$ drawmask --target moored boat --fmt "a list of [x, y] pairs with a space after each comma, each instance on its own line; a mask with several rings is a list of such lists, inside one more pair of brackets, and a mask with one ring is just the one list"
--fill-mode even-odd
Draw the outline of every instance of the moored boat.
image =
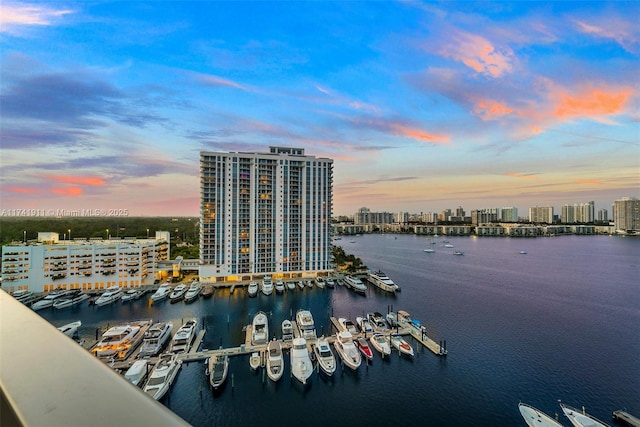
[[145, 290], [137, 288], [127, 290], [122, 296], [121, 299], [123, 303], [139, 299], [143, 294], [144, 294]]
[[123, 293], [121, 289], [117, 285], [113, 285], [106, 290], [95, 302], [95, 306], [103, 306], [111, 304], [120, 299]]
[[303, 338], [293, 338], [293, 345], [290, 354], [290, 359], [292, 375], [303, 384], [306, 384], [314, 369], [307, 349], [306, 340]]
[[201, 293], [203, 288], [201, 284], [197, 281], [193, 281], [190, 285], [184, 297], [185, 303], [189, 303], [194, 301], [199, 297]]
[[562, 427], [562, 425], [550, 416], [531, 406], [523, 403], [519, 403], [518, 407], [520, 412], [526, 423], [530, 427], [538, 426], [541, 427]]
[[581, 411], [563, 403], [560, 403], [560, 405], [564, 414], [569, 420], [574, 427], [609, 427], [609, 425], [588, 414], [583, 407]]
[[344, 279], [344, 284], [351, 289], [360, 294], [365, 294], [367, 289], [366, 285], [362, 282], [360, 278], [353, 276], [348, 275]]
[[398, 285], [385, 274], [381, 271], [374, 272], [367, 272], [367, 280], [372, 284], [382, 290], [392, 293], [398, 291]]
[[56, 328], [66, 335], [70, 337], [74, 337], [78, 334], [78, 330], [81, 325], [81, 321], [76, 321]]
[[105, 358], [122, 359], [126, 357], [139, 345], [150, 322], [145, 320], [144, 322], [134, 322], [127, 324], [120, 325], [112, 327], [103, 334], [100, 341], [92, 347], [90, 351], [100, 358]]
[[173, 322], [160, 322], [155, 324], [154, 324], [145, 332], [138, 358], [139, 357], [155, 356], [161, 351], [171, 336], [171, 333], [173, 329]]
[[182, 364], [181, 360], [177, 359], [177, 355], [170, 353], [165, 353], [160, 356], [160, 358], [149, 375], [149, 378], [143, 389], [144, 392], [156, 400], [160, 400], [166, 393], [172, 384]]
[[253, 319], [252, 324], [252, 336], [251, 341], [252, 345], [259, 345], [266, 344], [269, 338], [268, 323], [268, 319], [266, 313], [261, 311], [256, 313]]
[[326, 287], [329, 288], [334, 288], [335, 286], [335, 282], [333, 278], [329, 277], [326, 280]]
[[340, 357], [344, 363], [346, 365], [353, 370], [357, 370], [362, 361], [360, 353], [354, 344], [352, 334], [346, 331], [341, 331], [336, 335], [336, 339], [334, 342], [334, 346]]
[[[60, 299], [64, 299], [67, 294], [67, 291], [58, 291], [51, 293], [46, 296], [38, 301], [34, 302], [31, 306], [32, 310], [36, 311], [52, 307], [54, 302]], [[27, 294], [26, 293], [21, 293], [16, 299], [20, 300], [19, 298], [24, 295], [31, 295], [31, 293]], [[14, 296], [19, 292], [23, 292], [23, 291], [17, 291]], [[24, 292], [28, 292], [29, 291], [24, 291]]]
[[316, 277], [315, 283], [318, 288], [323, 289], [325, 286], [325, 281], [322, 277], [318, 277], [317, 279]]
[[203, 286], [202, 297], [205, 299], [211, 298], [213, 294], [213, 290], [212, 286]]
[[188, 290], [188, 286], [185, 284], [178, 284], [173, 290], [170, 294], [169, 297], [171, 303], [174, 303], [179, 301], [183, 299], [185, 295]]
[[282, 329], [282, 339], [285, 343], [286, 342], [292, 341], [294, 336], [292, 323], [289, 319], [284, 319], [281, 325]]
[[297, 282], [297, 286], [302, 290], [304, 290], [305, 286], [304, 281], [300, 280]]
[[286, 284], [287, 289], [290, 291], [291, 291], [295, 290], [296, 286], [296, 285], [295, 281], [287, 281]]
[[381, 353], [382, 356], [390, 355], [391, 351], [390, 341], [388, 337], [381, 333], [376, 333], [371, 336], [370, 341], [372, 345], [377, 351]]
[[258, 352], [252, 352], [250, 356], [249, 363], [252, 370], [256, 370], [260, 367], [262, 360], [261, 354]]
[[300, 334], [300, 336], [306, 339], [315, 339], [317, 338], [314, 320], [310, 310], [300, 309], [296, 314], [296, 321]]
[[247, 290], [249, 298], [250, 297], [256, 297], [258, 293], [259, 289], [258, 283], [254, 281], [251, 281], [248, 286]]
[[187, 353], [190, 349], [194, 339], [196, 335], [197, 320], [194, 318], [188, 320], [185, 324], [180, 327], [174, 336], [171, 345], [171, 352], [176, 354]]
[[386, 318], [387, 322], [391, 328], [397, 327], [398, 325], [398, 320], [397, 315], [395, 312], [391, 311], [392, 312], [387, 313]]
[[124, 377], [130, 382], [136, 386], [140, 387], [147, 376], [147, 366], [149, 362], [146, 358], [142, 360], [138, 360], [133, 363], [129, 369], [125, 372]]
[[69, 298], [60, 299], [56, 300], [53, 304], [53, 308], [58, 309], [62, 309], [72, 307], [77, 305], [88, 299], [89, 299], [89, 295], [86, 294], [79, 291], [76, 294]]
[[155, 293], [151, 296], [151, 300], [154, 302], [161, 301], [167, 298], [171, 292], [170, 284], [167, 281], [159, 286]]
[[267, 360], [266, 364], [267, 370], [267, 374], [270, 379], [275, 382], [279, 380], [282, 377], [284, 369], [284, 361], [281, 343], [274, 338], [272, 341], [270, 341], [267, 347]]
[[210, 357], [208, 363], [209, 381], [212, 388], [217, 389], [221, 387], [224, 383], [226, 379], [228, 374], [229, 364], [229, 356], [221, 353]]
[[402, 336], [398, 334], [391, 334], [390, 339], [391, 344], [401, 353], [412, 357], [414, 356], [414, 352], [413, 348], [410, 344], [406, 342]]
[[356, 322], [361, 331], [365, 333], [365, 334], [373, 332], [373, 329], [369, 320], [365, 317], [356, 317]]
[[262, 284], [262, 288], [261, 290], [264, 295], [267, 296], [271, 295], [273, 292], [273, 287], [274, 289], [273, 283], [270, 276], [266, 276], [263, 280]]
[[343, 331], [347, 331], [352, 335], [354, 336], [358, 334], [358, 331], [354, 323], [350, 320], [346, 318], [338, 318], [338, 322], [342, 328]]
[[285, 288], [284, 282], [280, 279], [277, 279], [275, 285], [275, 290], [277, 294], [281, 294], [284, 292]]
[[315, 357], [322, 371], [326, 374], [330, 376], [335, 372], [336, 368], [336, 362], [335, 357], [330, 347], [328, 340], [323, 336], [317, 339], [317, 341], [314, 347], [314, 351]]
[[369, 360], [373, 360], [373, 352], [366, 339], [362, 338], [358, 338], [355, 342], [356, 345], [358, 349], [359, 349], [363, 356]]
[[388, 333], [390, 330], [389, 326], [384, 317], [381, 313], [377, 312], [367, 313], [367, 318], [375, 332], [384, 333]]

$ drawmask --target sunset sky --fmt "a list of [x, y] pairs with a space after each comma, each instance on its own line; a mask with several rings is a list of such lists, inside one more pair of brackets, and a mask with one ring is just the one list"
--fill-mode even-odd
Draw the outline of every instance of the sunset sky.
[[0, 7], [0, 168], [0, 205], [1, 209], [127, 209], [130, 215], [199, 216], [199, 151], [267, 151], [270, 145], [303, 147], [307, 154], [334, 159], [334, 215], [350, 215], [363, 205], [374, 211], [438, 212], [462, 206], [469, 213], [471, 209], [516, 206], [525, 217], [530, 206], [555, 206], [596, 201], [596, 209], [610, 209], [613, 200], [626, 196], [640, 197], [640, 2], [354, 2], [153, 2], [1, 2]]

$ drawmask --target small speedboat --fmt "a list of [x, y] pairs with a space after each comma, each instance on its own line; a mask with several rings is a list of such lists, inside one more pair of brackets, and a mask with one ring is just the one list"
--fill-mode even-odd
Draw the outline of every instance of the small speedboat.
[[335, 372], [336, 368], [336, 360], [334, 355], [330, 347], [328, 340], [323, 336], [318, 339], [314, 348], [315, 357], [319, 365], [323, 372], [330, 376]]
[[267, 296], [271, 295], [273, 292], [274, 286], [272, 281], [270, 277], [268, 276], [263, 279], [262, 287], [261, 290], [264, 295]]
[[259, 287], [257, 282], [251, 281], [248, 287], [248, 293], [249, 297], [256, 297], [258, 293]]
[[369, 321], [366, 317], [356, 317], [356, 322], [358, 325], [361, 331], [365, 333], [369, 333], [373, 332], [373, 329]]
[[391, 349], [390, 342], [388, 337], [380, 333], [375, 333], [370, 339], [371, 344], [377, 351], [381, 353], [383, 357], [391, 354]]
[[164, 282], [166, 283], [161, 284], [154, 294], [151, 297], [152, 302], [161, 301], [167, 298], [171, 292], [171, 290], [170, 286], [168, 282]]
[[275, 286], [275, 290], [277, 294], [281, 294], [284, 292], [285, 288], [284, 282], [282, 280], [278, 279], [276, 282]]
[[326, 281], [326, 287], [329, 288], [333, 288], [335, 287], [335, 283], [333, 279], [334, 278], [327, 278]]
[[391, 334], [390, 339], [391, 344], [401, 353], [413, 357], [414, 353], [412, 346], [406, 342], [402, 336], [398, 334]]
[[295, 290], [296, 286], [296, 285], [295, 281], [288, 281], [287, 283], [286, 281], [286, 286], [289, 291], [291, 291]]
[[270, 341], [267, 347], [267, 360], [266, 364], [267, 368], [267, 374], [270, 379], [275, 382], [279, 380], [282, 377], [284, 369], [284, 361], [281, 343], [274, 338], [272, 341]]
[[252, 370], [256, 370], [260, 367], [262, 358], [261, 359], [261, 354], [258, 352], [252, 352], [251, 357], [250, 355], [249, 363]]
[[560, 405], [564, 414], [569, 420], [574, 427], [609, 427], [609, 425], [586, 413], [584, 407], [581, 411], [568, 405], [560, 403]]
[[166, 393], [172, 384], [182, 364], [181, 360], [177, 359], [177, 355], [170, 353], [165, 353], [160, 356], [160, 358], [149, 375], [149, 379], [142, 390], [156, 400], [160, 400]]
[[315, 282], [317, 287], [321, 289], [324, 289], [325, 287], [325, 283], [326, 283], [323, 278], [319, 277], [315, 279]]
[[305, 286], [304, 282], [301, 280], [297, 282], [297, 286], [302, 290], [304, 290]]
[[219, 354], [217, 355], [211, 356], [208, 363], [209, 381], [212, 388], [217, 389], [221, 387], [224, 383], [226, 379], [228, 374], [229, 362], [229, 357], [225, 354]]
[[354, 370], [357, 370], [361, 363], [362, 359], [360, 354], [353, 341], [352, 335], [347, 331], [341, 331], [336, 335], [336, 339], [334, 343], [334, 346], [340, 357], [343, 361], [345, 365]]
[[542, 427], [562, 427], [562, 425], [550, 416], [531, 406], [523, 403], [520, 403], [518, 406], [521, 414], [528, 426], [531, 427], [537, 426]]
[[307, 349], [306, 340], [303, 338], [293, 338], [293, 345], [290, 354], [290, 359], [292, 375], [303, 384], [305, 384], [314, 371], [312, 363]]
[[356, 345], [362, 354], [369, 360], [373, 360], [373, 352], [367, 341], [363, 338], [358, 338], [355, 342]]
[[78, 331], [78, 329], [81, 325], [81, 321], [77, 321], [56, 328], [66, 335], [70, 337], [73, 337], [77, 335]]
[[284, 342], [288, 342], [293, 340], [294, 335], [293, 331], [293, 327], [291, 321], [287, 319], [284, 319], [281, 326], [282, 328], [282, 339]]
[[178, 284], [173, 290], [170, 294], [169, 297], [171, 303], [174, 303], [184, 299], [185, 295], [188, 290], [188, 288], [186, 284]]
[[269, 338], [268, 323], [268, 319], [266, 313], [259, 311], [254, 317], [252, 323], [252, 337], [251, 341], [252, 345], [257, 345], [266, 344]]
[[354, 323], [350, 320], [346, 318], [338, 318], [338, 323], [340, 324], [343, 329], [343, 331], [347, 331], [352, 335], [357, 335], [358, 333], [357, 329]]

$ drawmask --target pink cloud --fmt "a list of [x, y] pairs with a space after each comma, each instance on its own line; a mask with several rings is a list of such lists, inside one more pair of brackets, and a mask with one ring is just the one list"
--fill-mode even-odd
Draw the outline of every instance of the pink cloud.
[[39, 194], [40, 192], [39, 190], [30, 188], [22, 187], [10, 186], [12, 187], [4, 187], [3, 191], [5, 191], [24, 194]]
[[59, 183], [70, 184], [82, 185], [95, 186], [103, 186], [107, 184], [102, 178], [93, 176], [84, 177], [78, 176], [51, 175], [46, 176], [46, 178]]
[[462, 63], [479, 73], [496, 78], [510, 72], [512, 68], [513, 52], [508, 48], [497, 49], [490, 41], [483, 37], [459, 30], [453, 30], [451, 39], [442, 46], [438, 53], [442, 56], [453, 59]]
[[509, 177], [512, 177], [520, 179], [538, 179], [538, 176], [531, 174], [522, 174], [513, 172], [509, 172], [505, 174], [505, 175]]
[[479, 99], [481, 100], [476, 100], [473, 109], [474, 114], [480, 117], [483, 121], [495, 120], [514, 111], [503, 103], [489, 99]]
[[613, 40], [628, 52], [635, 53], [639, 52], [640, 36], [638, 29], [638, 25], [615, 17], [600, 18], [597, 25], [592, 24], [579, 20], [574, 21], [577, 27], [578, 31], [601, 38]]
[[628, 88], [616, 89], [603, 88], [584, 88], [579, 90], [575, 93], [560, 92], [551, 94], [551, 99], [555, 101], [555, 107], [552, 114], [557, 118], [561, 119], [577, 117], [587, 117], [597, 119], [598, 117], [618, 114], [624, 111], [627, 103], [633, 91]]
[[228, 79], [213, 75], [206, 75], [200, 74], [195, 78], [200, 82], [206, 84], [204, 85], [219, 87], [230, 87], [238, 89], [244, 91], [250, 91], [249, 87]]
[[65, 196], [73, 196], [71, 197], [79, 196], [83, 194], [83, 192], [82, 188], [78, 187], [63, 187], [59, 188], [53, 188], [51, 191], [53, 194]]
[[410, 127], [402, 124], [396, 123], [391, 123], [389, 126], [392, 134], [396, 135], [411, 138], [420, 141], [424, 142], [428, 142], [438, 144], [449, 144], [450, 140], [450, 136], [446, 135], [440, 135], [426, 132], [421, 129], [414, 127]]
[[579, 184], [585, 184], [598, 185], [602, 184], [602, 181], [601, 180], [593, 179], [574, 179], [573, 182]]

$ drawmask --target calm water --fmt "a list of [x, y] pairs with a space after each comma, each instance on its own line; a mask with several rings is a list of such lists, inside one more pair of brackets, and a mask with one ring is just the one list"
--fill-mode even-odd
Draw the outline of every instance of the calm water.
[[[406, 310], [422, 321], [432, 339], [446, 339], [449, 355], [443, 359], [419, 347], [413, 361], [394, 353], [384, 361], [377, 354], [371, 366], [361, 366], [358, 372], [339, 371], [329, 380], [323, 374], [313, 376], [311, 384], [305, 388], [289, 377], [289, 365], [277, 385], [249, 368], [248, 356], [231, 358], [230, 376], [224, 389], [214, 394], [209, 388], [202, 362], [185, 364], [163, 403], [194, 426], [248, 426], [302, 423], [306, 426], [346, 425], [495, 426], [525, 426], [517, 407], [519, 401], [529, 403], [550, 414], [559, 413], [558, 398], [575, 407], [586, 406], [589, 413], [607, 422], [613, 410], [624, 408], [639, 417], [640, 413], [640, 239], [572, 236], [529, 239], [489, 238], [446, 238], [466, 255], [452, 256], [453, 249], [443, 247], [443, 237], [436, 238], [437, 245], [429, 245], [428, 238], [404, 235], [367, 235], [335, 242], [359, 257], [372, 269], [382, 269], [403, 288], [395, 297], [371, 288], [366, 296], [358, 296], [338, 285], [334, 290], [313, 288], [267, 297], [247, 298], [244, 291], [219, 290], [212, 299], [189, 304], [164, 302], [151, 306], [143, 301], [100, 308], [85, 306], [73, 310], [40, 312], [56, 326], [80, 319], [83, 323], [82, 333], [88, 341], [95, 339], [96, 328], [134, 319], [170, 320], [197, 317], [207, 330], [203, 347], [237, 346], [245, 341], [242, 329], [259, 309], [270, 313], [271, 334], [280, 337], [280, 323], [301, 308], [311, 309], [319, 331], [330, 332], [329, 316], [354, 318], [367, 311]], [[422, 252], [427, 246], [433, 246], [437, 253]]]

